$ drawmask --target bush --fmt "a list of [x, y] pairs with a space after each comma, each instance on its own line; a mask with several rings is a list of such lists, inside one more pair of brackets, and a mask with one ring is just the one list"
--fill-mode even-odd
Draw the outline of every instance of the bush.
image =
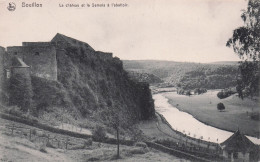
[[218, 103], [217, 105], [217, 109], [220, 111], [224, 110], [225, 108], [224, 104], [222, 103]]
[[89, 139], [85, 140], [84, 143], [84, 147], [89, 146], [91, 146], [93, 141], [92, 140], [90, 137]]
[[144, 154], [148, 151], [146, 149], [140, 148], [132, 148], [134, 149], [130, 149], [129, 152], [132, 154]]
[[136, 145], [134, 146], [138, 147], [147, 148], [147, 144], [143, 142], [138, 142], [134, 144]]
[[103, 127], [99, 126], [96, 126], [93, 131], [92, 133], [93, 137], [93, 140], [98, 141], [104, 141], [107, 137], [106, 138], [106, 133]]
[[38, 134], [37, 133], [36, 129], [31, 129], [31, 133], [34, 135]]
[[191, 91], [189, 90], [188, 89], [185, 93], [185, 95], [190, 96], [191, 95]]
[[259, 112], [255, 112], [250, 115], [251, 119], [259, 121]]
[[46, 144], [43, 143], [40, 147], [39, 151], [44, 152], [42, 153], [47, 153], [46, 148]]
[[230, 90], [232, 89], [223, 89], [225, 90], [221, 90], [221, 91], [217, 93], [217, 97], [221, 99], [222, 99], [226, 98], [235, 93], [237, 92]]
[[195, 88], [194, 90], [194, 94], [198, 94], [199, 95], [203, 93], [206, 93], [207, 91], [207, 89], [205, 88]]

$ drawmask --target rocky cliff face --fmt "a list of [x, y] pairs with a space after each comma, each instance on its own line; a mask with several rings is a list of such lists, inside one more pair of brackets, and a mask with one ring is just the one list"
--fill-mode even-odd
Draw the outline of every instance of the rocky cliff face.
[[[58, 82], [54, 84], [49, 81], [44, 81], [36, 77], [31, 78], [34, 89], [34, 98], [37, 108], [41, 110], [41, 107], [54, 105], [60, 107], [69, 107], [72, 111], [80, 113], [84, 117], [92, 114], [98, 110], [107, 109], [112, 109], [115, 107], [119, 107], [125, 111], [132, 120], [143, 120], [151, 118], [154, 116], [154, 105], [148, 83], [139, 83], [130, 79], [127, 73], [123, 68], [121, 60], [108, 54], [102, 52], [98, 52], [84, 48], [71, 46], [64, 49], [57, 49], [57, 64]], [[45, 89], [42, 88], [42, 84], [46, 84]], [[103, 57], [107, 55], [109, 57]], [[51, 93], [49, 95], [45, 93]]]

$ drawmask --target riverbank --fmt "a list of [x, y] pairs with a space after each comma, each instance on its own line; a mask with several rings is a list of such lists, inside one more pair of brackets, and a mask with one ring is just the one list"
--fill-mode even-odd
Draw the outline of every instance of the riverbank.
[[[206, 93], [201, 95], [187, 96], [179, 95], [174, 92], [166, 93], [162, 94], [168, 99], [170, 104], [180, 110], [188, 113], [192, 115], [196, 119], [204, 123], [213, 127], [228, 131], [235, 132], [239, 128], [242, 133], [250, 136], [257, 137], [259, 136], [259, 121], [252, 120], [248, 115], [248, 113], [259, 111], [257, 103], [249, 99], [245, 99], [243, 100], [239, 99], [235, 94], [225, 99], [220, 100], [216, 95], [218, 91], [214, 90], [210, 90]], [[221, 112], [217, 111], [217, 104], [220, 102], [224, 103], [225, 107], [226, 107], [225, 111]]]
[[138, 124], [139, 129], [142, 130], [144, 136], [149, 140], [154, 142], [164, 140], [169, 140], [173, 142], [177, 143], [180, 145], [192, 146], [196, 147], [205, 148], [213, 150], [217, 150], [218, 144], [216, 143], [199, 140], [186, 135], [186, 134], [173, 129], [166, 119], [165, 120], [164, 116], [157, 112], [156, 113], [156, 119], [148, 121], [143, 121]]

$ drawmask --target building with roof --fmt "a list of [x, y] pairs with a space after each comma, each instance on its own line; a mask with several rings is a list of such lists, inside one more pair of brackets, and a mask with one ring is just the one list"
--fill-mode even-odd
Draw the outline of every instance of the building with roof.
[[[57, 33], [50, 42], [23, 42], [21, 46], [13, 46], [7, 47], [6, 51], [2, 47], [0, 52], [1, 54], [0, 59], [5, 59], [4, 67], [0, 67], [0, 75], [4, 75], [3, 71], [4, 68], [6, 72], [5, 74], [7, 78], [7, 75], [13, 73], [10, 71], [11, 63], [12, 58], [16, 57], [26, 65], [30, 67], [31, 75], [32, 75], [50, 80], [58, 80], [57, 63], [57, 57], [61, 56], [62, 57], [67, 54], [63, 50], [70, 47], [74, 47], [81, 50], [88, 51], [85, 53], [91, 57], [97, 57], [103, 59], [103, 60], [112, 59], [112, 53], [107, 53], [94, 50], [90, 45], [86, 43], [64, 35], [59, 33]], [[89, 56], [84, 56], [87, 57]]]
[[257, 151], [257, 146], [252, 142], [238, 130], [235, 133], [222, 143], [220, 145], [223, 151], [223, 155], [225, 159], [229, 161], [244, 162], [253, 161], [254, 156], [256, 149]]
[[[5, 92], [4, 87], [8, 87], [9, 79], [13, 75], [18, 74], [18, 73], [23, 75], [27, 78], [33, 76], [39, 77], [44, 79], [58, 81], [58, 64], [57, 60], [61, 60], [65, 57], [72, 57], [74, 55], [81, 59], [80, 61], [92, 60], [88, 63], [95, 65], [94, 61], [97, 60], [103, 61], [112, 60], [115, 62], [116, 58], [113, 58], [112, 53], [107, 53], [99, 51], [95, 51], [90, 45], [86, 43], [64, 35], [59, 33], [58, 33], [48, 42], [23, 42], [21, 46], [10, 46], [6, 48], [0, 47], [0, 100]], [[28, 79], [31, 80], [31, 78]]]
[[95, 51], [90, 45], [86, 43], [75, 39], [64, 35], [59, 33], [57, 33], [51, 41], [53, 44], [54, 42], [57, 47], [59, 47], [64, 48], [69, 46], [80, 47], [93, 51]]

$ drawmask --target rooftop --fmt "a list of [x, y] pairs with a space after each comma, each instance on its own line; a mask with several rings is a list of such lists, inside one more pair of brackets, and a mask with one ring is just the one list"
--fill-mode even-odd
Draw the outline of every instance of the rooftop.
[[254, 143], [249, 140], [245, 135], [241, 134], [239, 130], [236, 131], [236, 132], [225, 141], [219, 145], [221, 146], [223, 150], [231, 151], [242, 152], [249, 152], [253, 150], [256, 147]]
[[59, 33], [57, 33], [53, 39], [52, 38], [51, 42], [55, 41], [55, 38], [58, 38], [56, 37], [60, 38], [69, 43], [72, 45], [77, 46], [84, 46], [92, 50], [94, 50], [90, 45], [82, 41], [69, 37]]
[[29, 66], [25, 63], [22, 61], [23, 60], [17, 57], [13, 57], [12, 62], [12, 67], [19, 67], [24, 68], [28, 68], [31, 66]]

